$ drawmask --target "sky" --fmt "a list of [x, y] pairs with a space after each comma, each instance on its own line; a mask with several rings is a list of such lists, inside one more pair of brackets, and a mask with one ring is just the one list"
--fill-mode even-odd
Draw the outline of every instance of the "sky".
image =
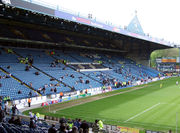
[[94, 19], [105, 22], [110, 22], [114, 25], [120, 26], [123, 27], [128, 25], [133, 18], [135, 14], [135, 11], [137, 11], [137, 15], [141, 25], [145, 33], [150, 35], [153, 37], [155, 37], [169, 41], [173, 43], [173, 42], [180, 45], [180, 15], [179, 17], [180, 10], [179, 5], [180, 1], [178, 0], [38, 0], [54, 5], [59, 5], [60, 8], [79, 13], [84, 16], [88, 16], [89, 12], [92, 16]]

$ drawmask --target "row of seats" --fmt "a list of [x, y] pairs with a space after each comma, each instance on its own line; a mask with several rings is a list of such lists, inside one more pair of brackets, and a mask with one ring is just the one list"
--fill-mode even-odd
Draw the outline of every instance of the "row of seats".
[[[26, 49], [13, 48], [12, 50], [8, 50], [8, 48], [2, 48], [0, 51], [0, 67], [1, 67], [11, 74], [32, 87], [36, 90], [40, 90], [45, 87], [45, 92], [39, 91], [44, 95], [62, 92], [68, 92], [72, 90], [80, 90], [92, 88], [101, 87], [104, 85], [104, 80], [112, 80], [118, 82], [134, 82], [143, 79], [143, 80], [157, 76], [159, 72], [155, 70], [149, 68], [142, 65], [137, 64], [132, 60], [121, 57], [114, 55], [97, 54], [89, 53], [89, 56], [87, 56], [87, 53], [83, 53], [71, 51], [65, 52], [61, 51]], [[107, 71], [80, 72], [75, 71], [70, 64], [68, 65], [62, 63], [63, 59], [67, 62], [92, 63], [96, 61], [103, 63], [97, 67], [102, 66], [102, 68], [111, 68]], [[24, 97], [27, 97], [28, 93], [32, 90], [20, 84], [19, 82], [15, 81], [16, 82], [15, 86], [13, 82], [14, 87], [9, 89], [15, 89], [16, 93], [19, 90], [23, 90], [21, 94], [23, 95], [25, 91]], [[33, 60], [32, 66], [26, 64], [20, 63], [20, 58], [28, 58]], [[0, 83], [2, 80], [6, 80], [1, 88], [2, 89], [6, 87], [11, 82], [7, 80], [15, 80], [10, 78], [8, 79], [4, 79], [0, 80]], [[6, 93], [2, 91], [1, 95], [6, 96], [13, 94]], [[109, 82], [111, 83], [107, 84], [113, 86], [113, 82]], [[57, 88], [55, 92], [51, 90], [53, 89]], [[61, 62], [56, 62], [56, 60], [61, 60]], [[65, 85], [61, 84], [62, 81]], [[28, 66], [28, 70], [24, 70], [27, 68]]]

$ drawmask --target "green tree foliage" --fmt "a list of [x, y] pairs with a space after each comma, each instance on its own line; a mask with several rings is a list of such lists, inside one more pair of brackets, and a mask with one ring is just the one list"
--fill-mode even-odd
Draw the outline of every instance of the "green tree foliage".
[[156, 50], [151, 53], [150, 57], [151, 63], [151, 67], [156, 67], [156, 58], [169, 57], [178, 57], [179, 55], [179, 49], [177, 48], [170, 48], [170, 49]]

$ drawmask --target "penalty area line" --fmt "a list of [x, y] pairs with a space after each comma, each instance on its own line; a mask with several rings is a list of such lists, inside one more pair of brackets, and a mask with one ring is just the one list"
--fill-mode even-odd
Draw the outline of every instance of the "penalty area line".
[[127, 122], [135, 118], [148, 111], [156, 107], [162, 103], [158, 103], [145, 110], [137, 114], [130, 118], [123, 122]]

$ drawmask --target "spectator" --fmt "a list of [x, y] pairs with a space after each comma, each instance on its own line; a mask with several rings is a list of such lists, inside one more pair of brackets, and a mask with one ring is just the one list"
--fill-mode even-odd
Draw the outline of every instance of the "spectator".
[[67, 133], [78, 133], [78, 128], [75, 126], [73, 126], [72, 129], [73, 130]]
[[51, 67], [56, 67], [56, 66], [55, 62], [52, 62], [50, 66]]
[[22, 93], [20, 89], [18, 92], [18, 94], [21, 94]]
[[48, 84], [46, 84], [45, 83], [44, 88], [48, 88]]
[[65, 122], [66, 124], [66, 120], [65, 117], [62, 117], [59, 121], [60, 125], [64, 124]]
[[7, 75], [5, 75], [5, 78], [10, 78], [11, 74]]
[[52, 87], [50, 91], [53, 92], [54, 90]]
[[98, 133], [99, 131], [99, 129], [98, 120], [95, 120], [95, 122], [92, 126], [92, 130], [94, 133]]
[[2, 106], [0, 106], [0, 122], [3, 122], [5, 117], [5, 113], [3, 109], [2, 110]]
[[59, 133], [67, 133], [65, 123], [61, 124], [59, 129]]
[[54, 90], [55, 94], [57, 91], [57, 89], [55, 87]]
[[7, 101], [5, 97], [5, 100], [1, 95], [0, 102], [0, 106], [1, 106], [4, 104], [2, 103]]
[[33, 118], [33, 114], [31, 110], [29, 113], [30, 118]]
[[51, 83], [50, 82], [50, 87], [53, 87], [55, 85]]
[[75, 87], [73, 85], [72, 87], [72, 91], [75, 91]]
[[32, 57], [29, 59], [30, 66], [31, 64], [31, 67], [34, 61]]
[[33, 118], [30, 118], [30, 121], [29, 128], [32, 129], [36, 128], [36, 124]]
[[72, 74], [69, 76], [72, 78], [74, 78], [74, 75]]
[[32, 87], [32, 82], [29, 83], [30, 87]]
[[8, 105], [8, 101], [5, 101], [4, 104], [5, 106], [4, 111], [6, 115], [7, 113]]
[[42, 87], [38, 88], [37, 92], [40, 93], [41, 93], [42, 88], [40, 88]]
[[86, 89], [85, 92], [86, 95], [88, 93], [88, 89]]
[[89, 80], [87, 80], [86, 79], [85, 84], [89, 84]]
[[15, 124], [15, 119], [13, 115], [10, 120], [9, 118], [8, 124], [9, 123], [10, 124]]
[[18, 116], [16, 120], [14, 122], [15, 125], [17, 125], [21, 126], [22, 124], [21, 119], [22, 118]]
[[39, 72], [35, 72], [35, 75], [39, 75]]
[[16, 104], [12, 106], [12, 114], [13, 116], [16, 115], [19, 110], [17, 109]]
[[88, 132], [86, 131], [89, 130], [89, 126], [87, 122], [84, 120], [81, 125], [81, 126], [79, 127], [83, 129], [83, 133], [84, 133]]
[[89, 129], [85, 129], [84, 131], [83, 129], [83, 133], [89, 133]]
[[54, 81], [56, 79], [52, 78], [51, 77], [50, 81]]
[[44, 86], [42, 89], [43, 94], [45, 94], [46, 88]]
[[26, 66], [25, 69], [25, 71], [29, 71], [29, 66]]
[[77, 119], [76, 117], [76, 120], [74, 122], [74, 127], [75, 125], [78, 129], [79, 130], [81, 123], [81, 119]]
[[31, 98], [29, 98], [28, 101], [28, 106], [31, 107]]
[[83, 129], [81, 127], [79, 130], [79, 133], [83, 133]]
[[60, 98], [61, 100], [64, 94], [62, 93], [64, 92], [60, 92]]
[[32, 97], [32, 92], [30, 90], [29, 95], [29, 97]]
[[78, 119], [78, 126], [77, 126], [78, 128], [79, 130], [82, 122], [81, 119]]
[[71, 119], [68, 119], [67, 126], [67, 127], [68, 130], [72, 130], [73, 124], [73, 123]]
[[38, 117], [37, 116], [35, 112], [33, 117], [35, 122], [37, 122], [38, 121]]
[[38, 120], [40, 118], [40, 114], [38, 112], [36, 114]]
[[55, 63], [57, 66], [59, 62], [56, 58]]
[[56, 129], [54, 124], [52, 124], [52, 126], [48, 129], [48, 133], [56, 133], [57, 131], [57, 129]]
[[7, 69], [10, 69], [12, 67], [8, 66], [7, 65]]
[[11, 100], [10, 96], [8, 96], [6, 97], [7, 101], [10, 101]]
[[101, 131], [103, 128], [103, 123], [100, 119], [98, 122], [99, 128]]
[[178, 83], [180, 82], [176, 81], [176, 85], [180, 84]]

